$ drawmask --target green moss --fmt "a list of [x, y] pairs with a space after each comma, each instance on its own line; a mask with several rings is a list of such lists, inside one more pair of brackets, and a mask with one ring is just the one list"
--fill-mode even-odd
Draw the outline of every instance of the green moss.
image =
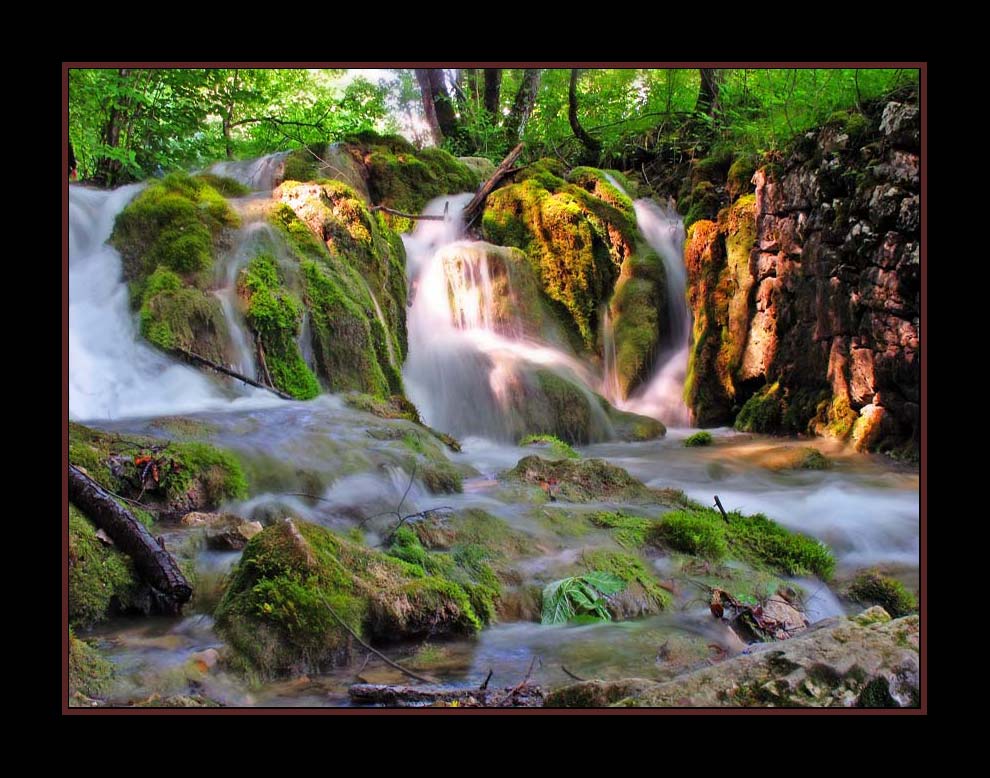
[[229, 332], [220, 302], [216, 297], [191, 286], [175, 289], [171, 285], [179, 278], [169, 271], [159, 268], [150, 278], [144, 293], [140, 314], [140, 333], [149, 341], [165, 351], [181, 350], [193, 353], [220, 364], [228, 363], [227, 354], [229, 339]]
[[861, 573], [855, 578], [849, 588], [850, 597], [864, 604], [880, 605], [894, 618], [905, 616], [917, 610], [917, 602], [915, 598], [904, 586], [900, 581], [884, 575], [879, 570], [870, 570]]
[[[418, 214], [430, 199], [446, 194], [474, 191], [481, 182], [477, 173], [444, 150], [436, 148], [417, 150], [404, 139], [397, 136], [380, 136], [372, 132], [364, 132], [347, 137], [344, 141], [351, 153], [361, 159], [368, 173], [368, 186], [373, 202], [407, 213]], [[404, 232], [412, 228], [412, 220], [388, 214], [387, 219], [394, 229]]]
[[832, 463], [828, 458], [816, 449], [808, 449], [804, 455], [799, 465], [800, 469], [818, 470], [829, 469]]
[[706, 431], [701, 431], [691, 435], [684, 440], [684, 446], [689, 447], [697, 447], [710, 446], [713, 441], [712, 435]]
[[106, 545], [96, 537], [96, 529], [75, 505], [69, 505], [69, 620], [73, 625], [89, 626], [104, 620], [115, 610], [125, 610], [131, 603], [138, 591], [140, 585], [131, 560], [115, 547]]
[[774, 434], [780, 431], [783, 415], [782, 393], [778, 382], [774, 382], [760, 390], [746, 401], [739, 413], [734, 425], [738, 431]]
[[210, 268], [225, 229], [238, 226], [239, 218], [219, 193], [202, 178], [193, 178], [183, 173], [173, 173], [161, 180], [153, 182], [123, 209], [116, 218], [110, 242], [122, 254], [125, 279], [144, 279], [160, 265], [187, 276], [187, 280], [192, 281], [197, 273]]
[[820, 541], [798, 533], [790, 532], [761, 514], [746, 516], [737, 512], [728, 512], [727, 535], [733, 555], [755, 564], [763, 564], [789, 575], [804, 575], [812, 573], [824, 580], [830, 580], [835, 566], [835, 559], [830, 549]]
[[260, 339], [264, 347], [265, 361], [275, 387], [298, 399], [311, 399], [320, 393], [319, 383], [304, 361], [298, 343], [303, 311], [302, 303], [286, 288], [274, 257], [264, 254], [255, 257], [241, 275], [238, 282], [239, 292], [247, 302], [246, 318], [249, 326]]
[[751, 181], [755, 173], [759, 161], [757, 155], [741, 155], [733, 162], [728, 171], [726, 185], [730, 200], [734, 200], [744, 194], [751, 192], [753, 188]]
[[209, 173], [201, 173], [194, 176], [194, 179], [210, 187], [224, 197], [241, 197], [250, 194], [252, 190], [246, 185], [241, 183], [233, 178], [221, 176]]
[[605, 411], [613, 428], [614, 434], [617, 439], [625, 441], [643, 441], [652, 440], [666, 435], [666, 428], [662, 422], [653, 418], [619, 410], [607, 403], [604, 398], [600, 398], [601, 406]]
[[714, 219], [718, 213], [721, 203], [718, 192], [713, 184], [707, 181], [701, 181], [692, 188], [689, 198], [685, 201], [678, 203], [678, 207], [684, 215], [683, 221], [686, 229], [698, 221]]
[[635, 242], [635, 220], [630, 201], [603, 178], [601, 172], [588, 168], [579, 169], [576, 178], [591, 190], [564, 181], [544, 166], [533, 165], [520, 182], [497, 190], [488, 197], [481, 226], [486, 239], [494, 243], [524, 249], [537, 275], [544, 293], [558, 308], [574, 335], [589, 349], [594, 348], [597, 312], [612, 290], [623, 262], [633, 253]]
[[285, 159], [283, 170], [284, 179], [287, 180], [304, 182], [313, 181], [320, 177], [320, 159], [325, 156], [326, 144], [322, 143], [316, 143], [309, 146], [294, 150]]
[[352, 543], [316, 525], [297, 521], [282, 521], [252, 538], [232, 574], [229, 586], [215, 613], [217, 629], [260, 677], [280, 676], [294, 669], [327, 669], [348, 659], [352, 640], [333, 613], [366, 639], [388, 639], [474, 632], [482, 626], [464, 589], [452, 581], [427, 574], [421, 566]]
[[361, 393], [347, 393], [343, 398], [345, 403], [351, 407], [387, 419], [404, 419], [416, 423], [420, 423], [418, 412], [413, 404], [404, 397], [400, 396], [394, 396], [384, 399]]
[[610, 530], [610, 533], [617, 543], [625, 548], [638, 548], [645, 545], [648, 531], [656, 524], [655, 520], [626, 515], [620, 512], [599, 512], [592, 515], [591, 520], [593, 524]]
[[840, 396], [836, 396], [827, 405], [823, 402], [819, 407], [818, 416], [816, 422], [817, 429], [826, 434], [841, 440], [848, 439], [859, 416], [851, 407], [847, 398]]
[[659, 522], [650, 529], [647, 538], [653, 544], [663, 546], [714, 561], [720, 561], [728, 555], [728, 546], [725, 530], [718, 515], [706, 512], [673, 511], [663, 515]]
[[98, 697], [106, 694], [109, 690], [114, 674], [113, 665], [94, 648], [85, 642], [76, 638], [70, 627], [69, 640], [69, 695], [83, 694], [87, 697]]
[[662, 610], [672, 605], [672, 597], [668, 592], [659, 586], [655, 578], [647, 569], [640, 558], [627, 553], [607, 550], [585, 550], [582, 554], [581, 563], [588, 571], [599, 570], [610, 573], [627, 583], [627, 592], [635, 597], [638, 592], [633, 586], [638, 585], [654, 610]]
[[649, 501], [655, 499], [654, 493], [623, 469], [612, 465], [601, 459], [594, 459], [549, 461], [536, 456], [529, 456], [521, 459], [514, 468], [505, 474], [505, 478], [536, 486], [555, 482], [555, 494], [565, 501], [584, 502], [593, 500], [628, 501]]
[[900, 704], [891, 696], [887, 677], [880, 676], [869, 681], [862, 690], [857, 700], [857, 707], [864, 708], [899, 708]]
[[[143, 502], [158, 507], [166, 514], [208, 509], [228, 500], [247, 497], [247, 481], [240, 463], [232, 454], [205, 443], [195, 442], [168, 442], [140, 436], [124, 436], [96, 431], [74, 423], [69, 423], [70, 463], [85, 469], [92, 478], [109, 491], [132, 499], [141, 494]], [[157, 473], [157, 481], [147, 477], [142, 482], [142, 475], [152, 462]], [[127, 509], [139, 516], [140, 510], [129, 504]], [[141, 464], [135, 462], [147, 457]]]
[[567, 443], [552, 435], [541, 434], [539, 435], [527, 435], [520, 440], [518, 445], [521, 447], [528, 446], [547, 446], [551, 455], [556, 458], [564, 458], [579, 459], [580, 455]]
[[421, 476], [426, 487], [432, 494], [446, 494], [461, 493], [463, 490], [462, 477], [458, 470], [449, 462], [434, 462], [424, 466], [421, 471]]

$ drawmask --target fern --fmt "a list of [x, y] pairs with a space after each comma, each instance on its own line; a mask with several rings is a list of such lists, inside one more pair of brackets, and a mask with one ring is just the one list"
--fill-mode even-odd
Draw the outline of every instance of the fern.
[[606, 606], [605, 597], [620, 592], [626, 587], [626, 583], [615, 575], [602, 571], [593, 571], [581, 576], [561, 579], [548, 584], [543, 591], [543, 605], [541, 623], [546, 625], [564, 623], [578, 616], [589, 616], [598, 620], [611, 621], [611, 616]]

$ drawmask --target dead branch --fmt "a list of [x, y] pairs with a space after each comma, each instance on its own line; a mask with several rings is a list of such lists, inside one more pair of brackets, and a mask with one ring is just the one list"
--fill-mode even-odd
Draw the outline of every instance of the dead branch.
[[482, 212], [485, 200], [506, 175], [522, 152], [525, 144], [521, 142], [506, 156], [492, 175], [480, 188], [474, 197], [463, 210], [463, 218], [466, 226], [470, 226]]
[[293, 399], [291, 396], [274, 388], [260, 383], [226, 367], [193, 353], [180, 348], [175, 348], [171, 350], [177, 355], [192, 363], [203, 365], [221, 373], [239, 380], [254, 387], [270, 391], [283, 399], [289, 400]]

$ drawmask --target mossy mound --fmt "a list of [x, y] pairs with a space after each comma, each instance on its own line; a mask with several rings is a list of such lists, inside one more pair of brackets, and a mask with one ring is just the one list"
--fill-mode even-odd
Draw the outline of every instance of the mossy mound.
[[785, 529], [762, 514], [744, 515], [738, 512], [728, 512], [726, 521], [715, 509], [673, 511], [662, 516], [657, 524], [648, 531], [647, 542], [718, 562], [728, 557], [742, 560], [756, 567], [762, 567], [788, 575], [815, 574], [825, 581], [832, 577], [836, 561], [829, 547], [814, 539]]
[[260, 254], [253, 259], [238, 278], [238, 291], [246, 306], [245, 314], [248, 325], [260, 340], [264, 351], [264, 365], [275, 387], [297, 399], [310, 399], [320, 394], [320, 386], [316, 377], [305, 363], [298, 342], [304, 311], [302, 302], [286, 287], [283, 276], [274, 257], [268, 254]]
[[70, 628], [69, 641], [69, 696], [73, 697], [80, 694], [90, 698], [105, 695], [109, 690], [114, 674], [113, 665], [100, 654], [98, 650], [81, 640], [76, 638]]
[[115, 547], [105, 543], [97, 537], [95, 528], [82, 512], [70, 503], [69, 508], [69, 619], [71, 624], [86, 627], [104, 620], [114, 612], [122, 612], [137, 604], [142, 592], [142, 588], [130, 559]]
[[406, 294], [403, 250], [399, 238], [376, 214], [374, 218], [351, 188], [341, 183], [302, 184], [288, 180], [273, 193], [280, 200], [268, 218], [284, 240], [297, 261], [303, 289], [303, 300], [310, 313], [311, 342], [316, 370], [326, 386], [335, 391], [358, 391], [382, 398], [403, 393], [400, 368], [407, 347], [404, 317]]
[[591, 520], [594, 525], [609, 530], [612, 537], [620, 546], [630, 549], [639, 548], [646, 544], [647, 535], [657, 522], [653, 519], [627, 515], [621, 512], [599, 512], [591, 515]]
[[498, 189], [488, 197], [482, 220], [482, 228], [486, 239], [494, 243], [524, 249], [537, 274], [544, 294], [557, 306], [560, 317], [577, 343], [592, 351], [596, 345], [597, 311], [610, 296], [622, 265], [635, 249], [635, 218], [630, 200], [605, 180], [599, 171], [580, 169], [576, 177], [584, 186], [568, 182], [553, 172], [558, 166], [542, 161], [528, 167], [518, 182]]
[[[164, 441], [138, 436], [103, 433], [75, 423], [69, 423], [69, 462], [87, 471], [88, 475], [109, 491], [130, 499], [139, 497], [164, 520], [178, 518], [190, 511], [209, 511], [226, 500], [244, 498], [247, 494], [247, 484], [241, 464], [230, 453], [204, 443]], [[127, 509], [150, 524], [151, 515], [128, 503]]]
[[553, 493], [560, 499], [573, 502], [605, 501], [618, 502], [639, 502], [659, 501], [655, 493], [623, 469], [598, 459], [548, 461], [537, 456], [529, 456], [520, 460], [515, 467], [503, 476], [509, 480], [537, 486], [551, 485]]
[[522, 370], [517, 392], [510, 395], [511, 413], [521, 429], [518, 434], [549, 435], [554, 436], [571, 445], [580, 445], [608, 439], [612, 434], [611, 426], [602, 404], [603, 400], [586, 389], [576, 380], [546, 368], [529, 368]]
[[701, 447], [710, 446], [713, 442], [713, 437], [708, 431], [700, 431], [691, 435], [684, 440], [684, 447]]
[[223, 180], [208, 176], [192, 177], [183, 173], [174, 173], [150, 184], [117, 215], [110, 242], [122, 255], [125, 280], [129, 281], [132, 303], [141, 309], [141, 334], [162, 350], [183, 349], [219, 363], [229, 363], [229, 334], [219, 301], [205, 291], [212, 281], [215, 258], [225, 243], [227, 231], [239, 225], [239, 218], [211, 181], [229, 189]]
[[552, 435], [540, 434], [542, 435], [527, 435], [519, 441], [519, 447], [533, 446], [546, 448], [549, 455], [555, 459], [567, 458], [574, 459], [579, 459], [580, 455], [567, 443]]
[[760, 466], [774, 471], [795, 470], [821, 470], [828, 469], [832, 466], [832, 462], [815, 448], [807, 447], [780, 446], [771, 448], [758, 454], [754, 461]]
[[849, 586], [848, 591], [850, 598], [867, 605], [879, 605], [894, 618], [905, 616], [917, 610], [917, 600], [900, 581], [885, 575], [880, 570], [868, 570], [860, 573]]
[[622, 396], [626, 397], [652, 375], [656, 351], [660, 340], [661, 317], [666, 295], [666, 275], [660, 256], [644, 245], [639, 245], [635, 254], [627, 256], [623, 263], [609, 304], [616, 352], [616, 371]]
[[654, 418], [620, 410], [609, 404], [604, 398], [600, 398], [601, 405], [605, 409], [616, 439], [628, 442], [649, 441], [666, 435], [666, 428], [663, 423]]
[[[477, 172], [442, 149], [432, 148], [417, 150], [401, 136], [381, 136], [370, 130], [346, 137], [343, 148], [366, 168], [368, 187], [373, 203], [411, 214], [419, 214], [427, 202], [440, 195], [475, 191], [482, 180]], [[387, 219], [393, 228], [401, 232], [410, 230], [414, 223], [406, 218], [387, 215]]]
[[217, 629], [240, 656], [249, 671], [261, 677], [273, 677], [295, 672], [312, 672], [342, 664], [349, 660], [353, 639], [338, 618], [363, 639], [372, 641], [473, 633], [482, 625], [462, 585], [426, 572], [423, 567], [350, 542], [317, 525], [289, 519], [268, 528], [250, 540], [230, 579], [230, 584], [215, 612]]

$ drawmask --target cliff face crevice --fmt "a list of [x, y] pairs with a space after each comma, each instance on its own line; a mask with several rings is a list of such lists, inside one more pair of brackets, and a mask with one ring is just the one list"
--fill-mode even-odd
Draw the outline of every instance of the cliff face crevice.
[[701, 220], [691, 226], [685, 251], [695, 335], [690, 359], [687, 400], [699, 425], [735, 424], [738, 429], [775, 433], [812, 432], [851, 441], [858, 449], [916, 453], [920, 430], [920, 131], [917, 105], [891, 101], [859, 113], [835, 116], [823, 127], [800, 138], [786, 156], [767, 157], [751, 179], [756, 192], [740, 197], [720, 212], [716, 221]]

